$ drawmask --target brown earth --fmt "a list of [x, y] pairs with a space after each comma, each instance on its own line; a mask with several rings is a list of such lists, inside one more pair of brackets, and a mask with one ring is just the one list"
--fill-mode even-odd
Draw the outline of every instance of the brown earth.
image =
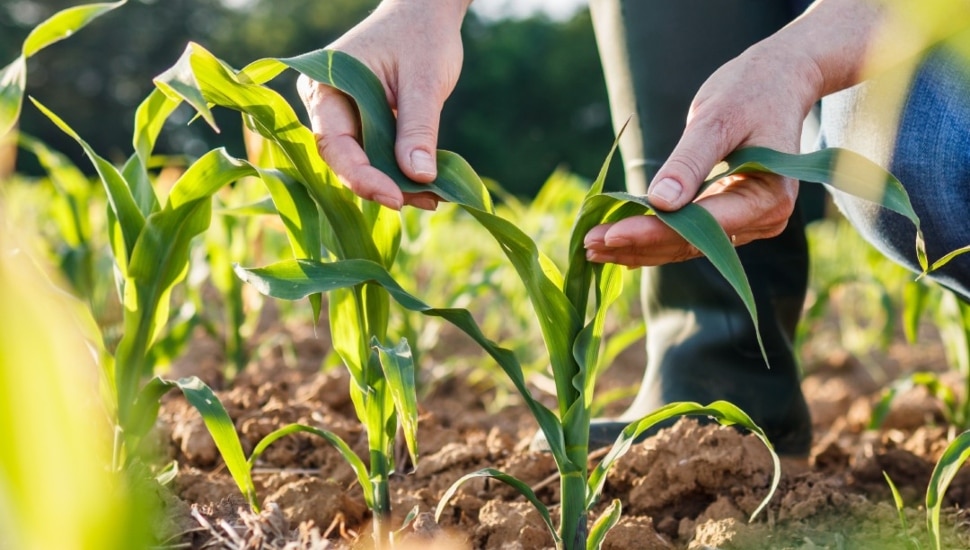
[[[933, 466], [954, 432], [941, 423], [940, 406], [922, 390], [912, 390], [896, 400], [885, 426], [879, 432], [865, 429], [881, 385], [909, 371], [946, 369], [940, 345], [934, 336], [914, 346], [900, 343], [865, 358], [850, 357], [821, 333], [802, 349], [807, 375], [803, 384], [814, 416], [815, 440], [808, 462], [785, 461], [782, 482], [766, 510], [749, 523], [748, 519], [768, 490], [772, 466], [766, 450], [755, 437], [686, 419], [634, 448], [611, 471], [598, 512], [615, 497], [623, 503], [623, 517], [603, 544], [605, 549], [820, 549], [933, 548], [925, 527], [924, 494]], [[351, 469], [324, 440], [306, 435], [291, 435], [277, 442], [265, 452], [254, 475], [264, 512], [250, 514], [196, 412], [174, 393], [165, 399], [159, 422], [162, 440], [180, 467], [168, 508], [177, 534], [171, 540], [185, 548], [308, 549], [370, 547], [369, 515]], [[472, 387], [458, 375], [424, 385], [419, 433], [420, 460], [417, 467], [393, 477], [391, 487], [398, 525], [415, 506], [420, 514], [397, 538], [401, 548], [445, 548], [528, 549], [552, 547], [553, 541], [533, 507], [508, 486], [478, 478], [461, 486], [436, 525], [432, 514], [442, 494], [458, 477], [484, 467], [497, 467], [532, 485], [542, 501], [552, 504], [559, 500], [554, 462], [548, 454], [527, 450], [536, 427], [525, 407], [514, 404], [492, 411], [492, 390]], [[197, 374], [214, 386], [235, 423], [247, 454], [259, 439], [286, 423], [299, 422], [323, 427], [341, 436], [362, 456], [366, 456], [366, 440], [347, 393], [349, 379], [343, 369], [319, 370], [326, 343], [305, 328], [287, 333], [298, 351], [296, 365], [278, 348], [264, 346], [253, 366], [228, 385], [221, 382], [219, 347], [203, 339], [171, 375]], [[951, 484], [943, 517], [945, 548], [970, 548], [970, 476], [965, 469]], [[602, 379], [602, 390], [635, 384], [641, 374], [643, 353], [630, 350]], [[897, 515], [883, 472], [891, 477], [905, 500], [905, 528]], [[622, 410], [624, 402], [616, 402], [610, 411]]]

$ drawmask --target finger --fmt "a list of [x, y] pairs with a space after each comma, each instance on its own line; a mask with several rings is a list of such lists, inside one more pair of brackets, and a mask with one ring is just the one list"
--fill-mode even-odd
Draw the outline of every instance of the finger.
[[398, 186], [385, 174], [372, 166], [358, 140], [359, 132], [359, 122], [356, 109], [350, 99], [338, 90], [321, 84], [304, 81], [298, 85], [307, 107], [311, 128], [316, 138], [319, 153], [341, 181], [355, 193], [363, 198], [377, 202], [398, 211], [404, 203], [404, 198]]
[[[732, 179], [718, 189], [718, 193], [701, 198], [697, 203], [707, 210], [725, 231], [734, 246], [739, 246], [757, 239], [773, 237], [783, 231], [792, 212], [797, 191], [797, 182], [760, 176]], [[685, 260], [699, 255], [699, 251], [655, 216], [635, 216], [615, 223], [598, 226], [588, 232], [584, 241], [590, 261], [621, 263], [629, 266], [654, 265]]]
[[429, 192], [423, 193], [408, 193], [404, 194], [404, 198], [405, 204], [425, 210], [432, 211], [436, 210], [440, 199], [439, 197]]
[[677, 210], [694, 199], [701, 185], [716, 164], [738, 145], [740, 140], [731, 139], [730, 130], [732, 123], [722, 112], [715, 116], [705, 116], [701, 114], [693, 117], [688, 123], [684, 133], [673, 151], [656, 175], [648, 189], [647, 196], [652, 206], [662, 210]]
[[402, 82], [396, 103], [397, 111], [397, 137], [395, 147], [395, 152], [398, 163], [404, 173], [412, 180], [423, 183], [430, 183], [437, 177], [436, 154], [440, 115], [443, 104], [443, 99], [438, 91], [426, 81], [409, 83]]

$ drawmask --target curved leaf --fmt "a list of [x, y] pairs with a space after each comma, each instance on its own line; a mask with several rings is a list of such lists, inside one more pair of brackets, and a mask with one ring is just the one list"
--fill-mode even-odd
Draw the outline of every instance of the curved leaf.
[[916, 252], [918, 261], [924, 272], [928, 270], [926, 254], [919, 219], [903, 186], [896, 177], [877, 164], [855, 152], [839, 148], [828, 148], [805, 154], [790, 154], [759, 147], [751, 147], [738, 150], [729, 155], [720, 167], [724, 169], [709, 177], [707, 181], [712, 182], [729, 175], [748, 172], [769, 172], [800, 180], [827, 184], [839, 190], [882, 206], [906, 217], [914, 224], [916, 231]]
[[467, 334], [494, 358], [522, 395], [534, 416], [549, 439], [551, 451], [561, 457], [565, 456], [561, 427], [558, 420], [552, 412], [532, 397], [526, 384], [521, 366], [512, 352], [499, 346], [484, 336], [468, 310], [453, 308], [433, 308], [405, 291], [379, 263], [363, 260], [348, 260], [326, 263], [303, 260], [291, 260], [277, 263], [263, 268], [249, 269], [236, 266], [238, 276], [264, 294], [280, 299], [297, 300], [311, 294], [352, 287], [366, 282], [381, 285], [397, 303], [409, 310], [443, 318]]
[[465, 482], [474, 478], [485, 477], [504, 482], [515, 489], [533, 504], [552, 534], [554, 541], [558, 547], [561, 540], [554, 526], [548, 509], [538, 498], [527, 484], [508, 474], [492, 468], [485, 468], [462, 477], [450, 486], [440, 499], [435, 514], [436, 521], [440, 520], [441, 515], [456, 491]]
[[250, 472], [258, 459], [266, 449], [276, 441], [281, 438], [294, 433], [308, 433], [316, 435], [328, 441], [341, 455], [354, 471], [364, 493], [365, 500], [369, 508], [373, 508], [373, 495], [372, 484], [366, 466], [345, 441], [335, 434], [329, 431], [306, 425], [294, 423], [275, 430], [260, 440], [255, 447], [246, 463]]
[[962, 433], [952, 442], [945, 449], [940, 459], [935, 466], [929, 482], [925, 501], [927, 512], [927, 526], [932, 536], [937, 550], [941, 550], [940, 517], [943, 498], [947, 489], [959, 470], [970, 456], [970, 430]]
[[[302, 124], [290, 105], [282, 96], [266, 87], [251, 83], [235, 74], [209, 52], [197, 44], [191, 43], [175, 69], [156, 78], [156, 84], [171, 84], [178, 74], [190, 72], [199, 92], [207, 103], [239, 110], [249, 116], [255, 130], [269, 141], [278, 145], [280, 154], [273, 157], [274, 167], [307, 186], [331, 227], [340, 228], [339, 239], [327, 244], [338, 258], [365, 258], [377, 261], [380, 256], [370, 237], [370, 232], [352, 195], [338, 182], [318, 154], [315, 140], [310, 130]], [[192, 99], [195, 93], [178, 87], [175, 91], [186, 100]], [[201, 108], [193, 102], [192, 107]]]
[[587, 550], [599, 550], [605, 540], [607, 534], [618, 522], [622, 513], [622, 505], [620, 499], [614, 499], [609, 506], [595, 522], [590, 531], [586, 546]]
[[112, 3], [97, 3], [77, 6], [60, 11], [34, 28], [28, 36], [23, 45], [22, 54], [26, 57], [30, 57], [40, 50], [73, 34], [101, 15], [125, 4], [125, 0]]
[[172, 381], [165, 380], [164, 383], [181, 390], [190, 404], [199, 412], [231, 475], [252, 509], [256, 513], [260, 509], [248, 462], [245, 457], [240, 440], [231, 419], [218, 398], [208, 386], [195, 376]]
[[762, 441], [770, 452], [774, 468], [772, 483], [766, 496], [758, 507], [751, 515], [751, 519], [757, 516], [774, 495], [780, 480], [781, 472], [779, 459], [763, 430], [754, 423], [749, 416], [736, 406], [726, 401], [716, 401], [706, 406], [690, 402], [681, 402], [668, 404], [636, 421], [629, 424], [622, 432], [607, 455], [596, 467], [590, 475], [587, 506], [591, 506], [598, 499], [606, 479], [606, 475], [617, 459], [627, 453], [636, 438], [659, 422], [679, 416], [692, 415], [701, 415], [711, 417], [723, 425], [737, 425], [746, 428]]
[[61, 10], [35, 27], [25, 39], [19, 56], [0, 71], [0, 136], [4, 135], [12, 129], [20, 113], [26, 82], [26, 60], [42, 49], [75, 33], [99, 16], [124, 4], [126, 0], [112, 3], [100, 3], [77, 6]]
[[[707, 210], [695, 203], [689, 203], [679, 210], [670, 212], [649, 210], [664, 223], [670, 227], [701, 252], [717, 269], [731, 285], [743, 302], [755, 326], [755, 332], [761, 353], [766, 365], [770, 366], [759, 328], [757, 310], [753, 293], [736, 250], [724, 230]], [[607, 193], [618, 200], [638, 203], [644, 207], [650, 208], [646, 197], [635, 196], [627, 193]]]
[[397, 346], [390, 348], [382, 346], [375, 337], [370, 344], [379, 351], [381, 358], [381, 366], [390, 391], [412, 460], [415, 464], [418, 458], [417, 435], [418, 413], [415, 377], [415, 367], [411, 350], [406, 339], [402, 339]]
[[118, 243], [112, 238], [112, 245], [117, 264], [123, 274], [127, 274], [128, 260], [132, 254], [139, 236], [145, 223], [145, 217], [139, 208], [125, 179], [115, 166], [101, 157], [69, 126], [65, 122], [39, 102], [31, 98], [37, 108], [65, 133], [74, 139], [82, 148], [96, 169], [105, 188], [111, 213], [115, 216], [116, 222], [112, 231], [116, 231], [122, 238], [122, 242]]
[[944, 256], [937, 260], [930, 266], [929, 271], [934, 271], [942, 267], [954, 258], [965, 253], [970, 253], [970, 244], [952, 251], [944, 255]]
[[351, 56], [340, 51], [323, 49], [279, 61], [317, 81], [338, 89], [354, 99], [362, 115], [362, 135], [365, 152], [373, 165], [391, 177], [407, 192], [431, 191], [447, 201], [465, 205], [488, 212], [492, 210], [491, 200], [483, 186], [467, 184], [476, 181], [478, 177], [467, 163], [456, 154], [440, 150], [437, 155], [438, 167], [438, 178], [430, 185], [418, 184], [408, 179], [398, 167], [394, 154], [395, 124], [383, 88], [376, 76], [363, 64]]
[[0, 71], [0, 137], [4, 136], [13, 129], [20, 115], [26, 84], [27, 65], [25, 57], [19, 56]]

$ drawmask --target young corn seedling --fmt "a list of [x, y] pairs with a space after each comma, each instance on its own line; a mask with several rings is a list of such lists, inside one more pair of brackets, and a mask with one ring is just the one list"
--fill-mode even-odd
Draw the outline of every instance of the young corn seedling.
[[[349, 262], [371, 262], [385, 270], [394, 260], [400, 241], [400, 219], [398, 214], [373, 203], [361, 201], [343, 187], [317, 154], [316, 142], [310, 131], [302, 125], [291, 107], [279, 94], [262, 85], [286, 68], [277, 60], [261, 60], [237, 73], [200, 46], [191, 43], [177, 65], [155, 80], [167, 101], [189, 103], [212, 125], [210, 105], [230, 108], [241, 112], [247, 127], [264, 138], [272, 170], [237, 161], [266, 182], [280, 216], [293, 238], [294, 256], [314, 263], [328, 257]], [[367, 503], [374, 515], [374, 538], [382, 546], [389, 538], [390, 497], [387, 479], [394, 468], [394, 438], [400, 422], [412, 460], [417, 458], [416, 436], [417, 412], [412, 358], [406, 341], [394, 346], [386, 345], [390, 302], [386, 290], [362, 280], [345, 286], [329, 295], [329, 319], [335, 349], [351, 374], [351, 395], [355, 409], [368, 434], [369, 453], [367, 466], [349, 451], [349, 446], [328, 432], [314, 431], [334, 444], [355, 469]], [[309, 293], [316, 317], [322, 301], [318, 293]], [[279, 435], [307, 428], [283, 427]], [[251, 488], [240, 486], [246, 494]]]
[[[477, 220], [499, 243], [526, 288], [542, 331], [557, 391], [558, 408], [555, 412], [538, 402], [528, 390], [522, 368], [515, 355], [485, 338], [467, 310], [431, 307], [404, 290], [382, 265], [364, 259], [321, 263], [297, 259], [258, 269], [239, 269], [240, 276], [268, 295], [288, 300], [368, 282], [383, 286], [399, 304], [410, 310], [444, 318], [466, 332], [490, 354], [510, 378], [544, 433], [559, 470], [561, 483], [560, 525], [554, 526], [549, 508], [522, 482], [492, 468], [469, 474], [444, 495], [438, 509], [440, 515], [458, 484], [471, 477], [490, 477], [512, 485], [537, 507], [559, 548], [599, 548], [609, 527], [617, 521], [621, 508], [617, 501], [588, 530], [586, 518], [602, 492], [607, 471], [639, 435], [658, 422], [679, 415], [702, 415], [749, 429], [771, 448], [763, 432], [741, 411], [727, 402], [671, 404], [627, 426], [602, 463], [588, 472], [589, 431], [594, 385], [601, 368], [599, 351], [607, 309], [619, 294], [620, 268], [614, 265], [596, 265], [586, 262], [582, 239], [593, 226], [634, 215], [655, 214], [703, 252], [736, 288], [757, 326], [756, 310], [747, 280], [728, 237], [708, 213], [694, 204], [676, 212], [653, 212], [643, 198], [620, 193], [601, 194], [606, 164], [587, 195], [572, 231], [566, 273], [562, 274], [518, 226], [495, 214], [483, 183], [461, 157], [441, 150], [438, 154], [439, 178], [429, 186], [417, 186], [403, 177], [393, 157], [394, 123], [379, 81], [362, 64], [340, 52], [324, 50], [280, 61], [320, 82], [338, 88], [356, 101], [360, 113], [363, 145], [373, 165], [388, 173], [405, 191], [430, 190], [443, 199], [456, 204]], [[900, 183], [870, 162], [852, 153], [828, 150], [806, 156], [790, 155], [764, 149], [745, 149], [727, 158], [726, 169], [708, 182], [742, 171], [772, 172], [805, 180], [832, 182], [844, 190], [876, 199], [884, 206], [904, 214], [919, 225]], [[763, 508], [777, 484], [780, 472], [777, 458], [772, 451], [775, 467], [771, 491], [756, 512]], [[918, 255], [925, 268], [925, 255], [918, 239]], [[838, 160], [839, 178], [832, 177]]]
[[[259, 177], [270, 190], [281, 216], [300, 222], [290, 227], [289, 236], [297, 254], [304, 257], [320, 257], [320, 230], [315, 210], [299, 211], [299, 206], [307, 201], [305, 190], [282, 173], [263, 170], [251, 164], [228, 156], [222, 149], [209, 152], [190, 166], [173, 186], [163, 205], [152, 186], [147, 164], [161, 127], [182, 100], [156, 90], [139, 107], [136, 113], [134, 153], [120, 170], [101, 157], [61, 119], [34, 99], [34, 103], [54, 124], [77, 141], [96, 169], [107, 195], [110, 242], [123, 309], [123, 334], [115, 346], [97, 334], [104, 384], [116, 430], [113, 463], [117, 471], [137, 456], [141, 440], [154, 423], [160, 396], [154, 386], [143, 384], [153, 375], [153, 349], [168, 322], [172, 289], [186, 276], [192, 240], [209, 226], [212, 196], [220, 188], [244, 177]], [[82, 6], [61, 12], [37, 27], [27, 39], [21, 58], [4, 71], [2, 112], [4, 129], [11, 127], [21, 108], [24, 59], [45, 45], [71, 34], [98, 15], [123, 4], [117, 3]], [[199, 391], [196, 380], [189, 379], [173, 383], [186, 392]]]
[[941, 531], [941, 511], [943, 504], [943, 497], [950, 484], [960, 469], [970, 456], [970, 431], [965, 431], [955, 438], [946, 448], [934, 468], [927, 489], [925, 500], [927, 519], [927, 528], [934, 542], [936, 550], [942, 550]]
[[970, 429], [970, 359], [970, 305], [952, 292], [944, 290], [934, 285], [917, 284], [915, 290], [907, 298], [917, 303], [910, 307], [916, 312], [906, 318], [906, 333], [913, 335], [909, 338], [914, 341], [918, 323], [924, 311], [932, 311], [932, 318], [939, 331], [947, 361], [960, 375], [964, 384], [962, 392], [956, 392], [935, 372], [917, 372], [897, 381], [884, 390], [881, 397], [874, 407], [869, 425], [870, 429], [877, 429], [881, 427], [896, 397], [914, 387], [921, 387], [940, 402], [945, 422], [959, 430]]

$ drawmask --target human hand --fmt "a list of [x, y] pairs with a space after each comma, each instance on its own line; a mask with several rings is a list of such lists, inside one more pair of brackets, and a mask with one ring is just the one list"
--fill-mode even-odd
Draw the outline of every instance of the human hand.
[[[471, 0], [385, 0], [372, 14], [329, 46], [353, 56], [370, 68], [382, 83], [389, 104], [397, 117], [396, 159], [404, 175], [418, 183], [431, 183], [436, 177], [436, 148], [440, 114], [444, 102], [453, 89], [459, 76], [463, 55], [459, 27]], [[371, 165], [360, 143], [358, 112], [349, 97], [333, 88], [300, 76], [297, 86], [309, 114], [311, 129], [316, 137], [319, 153], [342, 182], [358, 195], [396, 210], [407, 204], [430, 210], [436, 209], [438, 198], [430, 193], [404, 194], [390, 177]]]
[[[656, 210], [677, 210], [693, 200], [710, 212], [737, 247], [754, 240], [776, 236], [783, 231], [794, 208], [798, 181], [765, 174], [736, 175], [719, 180], [698, 194], [703, 182], [718, 162], [736, 149], [748, 146], [762, 146], [790, 153], [799, 151], [803, 120], [814, 103], [825, 94], [854, 83], [876, 12], [862, 0], [831, 0], [820, 2], [793, 24], [742, 53], [712, 74], [694, 97], [683, 136], [648, 188], [647, 199]], [[589, 261], [610, 262], [635, 267], [682, 261], [700, 256], [700, 252], [655, 216], [637, 216], [595, 227], [584, 237]]]
[[[746, 146], [761, 146], [788, 152], [798, 152], [803, 119], [814, 101], [803, 94], [791, 92], [792, 80], [777, 78], [786, 68], [777, 65], [781, 60], [750, 50], [717, 70], [699, 90], [692, 104], [684, 133], [671, 155], [659, 171], [648, 189], [647, 199], [657, 210], [676, 210], [693, 200], [709, 211], [730, 236], [735, 245], [777, 235], [784, 229], [792, 212], [797, 192], [797, 181], [766, 174], [736, 175], [717, 181], [695, 198], [702, 183], [718, 162], [735, 149]], [[634, 216], [615, 223], [597, 226], [586, 235], [587, 256], [591, 261], [617, 263], [633, 267], [682, 261], [699, 256], [700, 252], [655, 216]]]

